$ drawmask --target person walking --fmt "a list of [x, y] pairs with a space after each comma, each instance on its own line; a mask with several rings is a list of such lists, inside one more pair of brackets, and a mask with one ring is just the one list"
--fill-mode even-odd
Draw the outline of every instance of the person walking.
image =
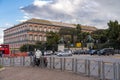
[[35, 55], [34, 59], [35, 58], [34, 60], [36, 65], [39, 66], [40, 64], [40, 57], [42, 56], [42, 52], [40, 50], [36, 50]]

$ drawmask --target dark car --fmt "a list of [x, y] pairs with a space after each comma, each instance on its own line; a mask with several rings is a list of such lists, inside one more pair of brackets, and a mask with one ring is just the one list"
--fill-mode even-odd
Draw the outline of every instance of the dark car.
[[103, 49], [102, 49], [96, 53], [99, 55], [114, 55], [114, 49], [112, 48], [105, 48]]
[[88, 54], [92, 55], [97, 54], [97, 50], [90, 50], [89, 49]]
[[77, 50], [72, 53], [74, 54], [84, 54], [85, 53], [84, 50]]

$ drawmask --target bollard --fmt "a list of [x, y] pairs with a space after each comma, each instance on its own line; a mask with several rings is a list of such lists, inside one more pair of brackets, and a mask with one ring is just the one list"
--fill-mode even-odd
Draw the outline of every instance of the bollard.
[[117, 80], [117, 73], [116, 75], [117, 71], [116, 68], [117, 70], [116, 63], [113, 63], [113, 80]]
[[44, 57], [42, 56], [40, 60], [40, 65], [41, 63], [40, 67], [43, 68], [44, 68]]
[[101, 61], [98, 61], [98, 78], [101, 79]]
[[77, 73], [77, 59], [75, 59], [75, 73]]
[[23, 60], [21, 56], [20, 58], [20, 65], [23, 66], [22, 63], [23, 65], [22, 61], [23, 63], [22, 59]]
[[90, 60], [87, 60], [87, 75], [90, 76]]
[[52, 67], [52, 57], [49, 57], [50, 63], [50, 70]]
[[65, 65], [66, 59], [64, 57], [63, 60], [63, 70], [67, 69], [65, 67]]
[[55, 57], [52, 57], [52, 61], [53, 65], [52, 63], [52, 69], [55, 69]]
[[25, 66], [25, 57], [23, 57], [23, 64], [21, 65]]
[[87, 74], [87, 60], [85, 60], [85, 74]]
[[72, 58], [72, 70], [74, 73], [74, 58]]
[[15, 58], [14, 56], [12, 65], [15, 66]]
[[13, 61], [12, 63], [13, 59], [14, 58], [10, 58], [10, 66], [14, 66], [12, 65]]
[[60, 69], [62, 70], [62, 58], [60, 58], [60, 65], [61, 63], [60, 67], [61, 65]]
[[30, 56], [30, 63], [33, 63], [33, 56]]
[[101, 69], [101, 80], [105, 80], [105, 64], [102, 60]]

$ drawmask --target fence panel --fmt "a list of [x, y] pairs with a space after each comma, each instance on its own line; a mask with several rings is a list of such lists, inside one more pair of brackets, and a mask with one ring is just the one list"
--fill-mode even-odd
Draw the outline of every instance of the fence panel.
[[4, 62], [2, 62], [4, 66], [10, 66], [10, 58], [6, 57], [1, 60]]
[[[24, 66], [30, 66], [31, 65], [31, 62], [34, 59], [30, 57], [25, 57], [24, 63], [25, 63]], [[31, 59], [32, 59], [32, 60]]]
[[105, 62], [104, 61], [104, 66], [105, 78], [108, 79], [113, 79], [114, 80], [114, 67], [113, 63]]
[[99, 74], [98, 69], [99, 69], [98, 65], [99, 67], [98, 62], [99, 61], [91, 60], [90, 63], [90, 75], [94, 76], [98, 76]]
[[67, 70], [72, 71], [73, 67], [73, 62], [72, 58], [65, 58], [64, 61], [65, 59], [64, 65], [65, 63], [65, 70]]
[[13, 65], [16, 66], [21, 66], [21, 57], [17, 57], [13, 58]]
[[76, 62], [76, 66], [78, 74], [79, 73], [85, 73], [85, 60], [81, 59], [77, 59]]
[[62, 58], [53, 58], [53, 68], [56, 69], [62, 69]]

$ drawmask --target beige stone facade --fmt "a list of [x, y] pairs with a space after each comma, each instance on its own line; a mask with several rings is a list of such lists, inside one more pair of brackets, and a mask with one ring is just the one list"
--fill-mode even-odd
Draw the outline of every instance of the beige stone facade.
[[[22, 46], [24, 44], [33, 44], [37, 41], [46, 41], [46, 32], [50, 32], [51, 31], [56, 32], [60, 32], [58, 31], [62, 28], [60, 27], [68, 27], [75, 28], [75, 26], [74, 25], [65, 23], [57, 22], [50, 21], [37, 19], [31, 19], [29, 20], [14, 26], [5, 30], [4, 31], [4, 44], [9, 44], [10, 46], [11, 51], [16, 50], [17, 52], [21, 45]], [[82, 26], [82, 31], [89, 32], [95, 31], [97, 29], [93, 27], [89, 28], [91, 27], [87, 28], [89, 27], [86, 28]]]

